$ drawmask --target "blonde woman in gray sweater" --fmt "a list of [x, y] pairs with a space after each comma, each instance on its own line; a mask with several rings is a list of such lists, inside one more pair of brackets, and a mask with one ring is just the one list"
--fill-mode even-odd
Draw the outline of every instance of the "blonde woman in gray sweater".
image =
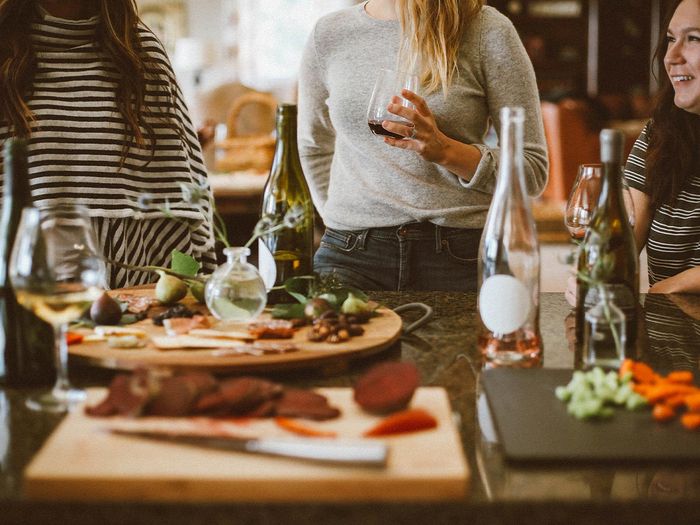
[[[476, 290], [478, 243], [496, 180], [499, 151], [483, 144], [490, 122], [499, 130], [499, 110], [505, 106], [522, 106], [527, 114], [524, 135], [525, 173], [529, 194], [540, 194], [547, 179], [547, 156], [534, 71], [511, 21], [479, 0], [371, 0], [321, 18], [309, 39], [302, 63], [299, 92], [299, 143], [301, 159], [315, 205], [327, 227], [314, 261], [314, 269], [321, 274], [333, 273], [348, 284], [367, 290]], [[409, 126], [384, 120], [383, 127], [403, 138], [377, 137], [369, 131], [366, 113], [375, 78], [381, 69], [413, 69], [419, 74], [419, 93], [404, 90], [400, 95], [416, 105], [414, 110], [392, 102], [387, 110], [410, 121]]]

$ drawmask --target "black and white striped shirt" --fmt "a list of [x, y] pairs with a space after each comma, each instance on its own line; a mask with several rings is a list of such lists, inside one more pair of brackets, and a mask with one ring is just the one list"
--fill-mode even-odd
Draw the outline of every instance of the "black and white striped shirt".
[[[210, 191], [198, 141], [166, 54], [159, 40], [145, 27], [138, 28], [144, 54], [162, 66], [163, 72], [147, 86], [145, 102], [152, 113], [145, 117], [153, 127], [155, 150], [152, 155], [150, 139], [140, 147], [125, 132], [125, 121], [117, 105], [116, 93], [118, 72], [94, 41], [98, 17], [78, 21], [56, 18], [42, 10], [31, 27], [31, 39], [35, 49], [37, 64], [32, 93], [26, 101], [35, 118], [28, 144], [30, 185], [35, 206], [42, 207], [58, 204], [82, 204], [88, 208], [99, 239], [107, 256], [131, 264], [168, 265], [170, 253], [174, 248], [211, 262], [214, 243], [209, 205], [203, 201], [204, 207], [182, 201], [181, 184], [195, 185], [203, 188], [207, 197]], [[149, 280], [149, 275], [110, 267], [110, 283], [112, 287], [136, 284]], [[10, 135], [7, 124], [0, 121], [0, 147]], [[139, 197], [146, 194], [154, 196], [148, 209], [139, 205]], [[170, 211], [176, 219], [168, 218], [161, 208], [170, 202]], [[0, 175], [4, 167], [0, 158]], [[171, 102], [174, 89], [175, 103]]]
[[[689, 177], [673, 205], [664, 204], [654, 211], [646, 244], [648, 260], [649, 283], [653, 284], [682, 272], [700, 265], [700, 173], [696, 173]], [[649, 192], [645, 184], [645, 162], [648, 144], [649, 122], [633, 146], [625, 167], [625, 176], [629, 186], [645, 193]]]

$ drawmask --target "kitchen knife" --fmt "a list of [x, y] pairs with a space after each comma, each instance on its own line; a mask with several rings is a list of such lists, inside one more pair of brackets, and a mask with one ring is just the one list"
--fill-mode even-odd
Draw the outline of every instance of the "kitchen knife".
[[231, 436], [220, 436], [212, 437], [199, 434], [113, 428], [112, 433], [213, 449], [262, 454], [303, 459], [313, 461], [334, 463], [339, 465], [385, 467], [388, 455], [388, 446], [382, 442], [370, 440], [307, 438], [257, 438], [253, 439]]

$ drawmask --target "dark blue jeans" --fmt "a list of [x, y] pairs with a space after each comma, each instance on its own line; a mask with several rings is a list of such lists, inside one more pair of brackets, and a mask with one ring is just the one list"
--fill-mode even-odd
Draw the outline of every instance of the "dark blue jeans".
[[416, 290], [475, 291], [477, 287], [477, 265], [478, 251], [482, 230], [439, 227], [431, 223], [407, 223], [399, 226], [348, 231], [344, 230], [326, 229], [314, 258], [314, 270], [322, 275], [333, 273], [345, 284], [365, 290]]

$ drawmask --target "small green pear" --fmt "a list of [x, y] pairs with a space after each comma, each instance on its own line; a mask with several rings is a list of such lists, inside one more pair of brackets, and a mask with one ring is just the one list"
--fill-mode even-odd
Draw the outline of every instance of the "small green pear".
[[188, 287], [182, 280], [174, 276], [167, 274], [164, 271], [160, 270], [156, 272], [161, 276], [155, 286], [155, 297], [163, 304], [168, 305], [176, 303], [187, 295]]

